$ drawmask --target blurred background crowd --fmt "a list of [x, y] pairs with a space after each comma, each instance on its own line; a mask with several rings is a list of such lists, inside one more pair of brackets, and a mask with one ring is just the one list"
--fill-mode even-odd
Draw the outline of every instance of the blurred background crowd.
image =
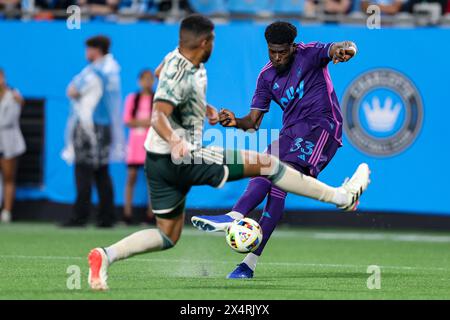
[[[410, 19], [419, 17], [430, 16], [433, 24], [445, 24], [450, 22], [450, 0], [0, 0], [0, 19], [27, 19], [42, 20], [65, 19], [68, 15], [67, 8], [74, 4], [80, 7], [83, 19], [120, 20], [120, 19], [163, 20], [177, 19], [187, 13], [198, 12], [219, 18], [228, 19], [268, 18], [282, 15], [307, 19], [318, 19], [322, 21], [338, 21], [348, 22], [349, 18], [362, 18], [377, 10], [386, 17], [395, 17], [395, 22], [407, 23]], [[377, 9], [373, 9], [372, 5], [377, 5]]]

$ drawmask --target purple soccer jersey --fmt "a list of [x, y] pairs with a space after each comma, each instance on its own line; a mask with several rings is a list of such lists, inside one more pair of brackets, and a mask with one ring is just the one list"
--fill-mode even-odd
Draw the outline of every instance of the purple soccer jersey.
[[297, 43], [291, 68], [279, 75], [270, 61], [260, 72], [257, 82], [257, 86], [252, 100], [251, 109], [256, 109], [265, 112], [269, 111], [270, 104], [273, 99], [283, 110], [283, 127], [282, 132], [290, 126], [303, 121], [319, 126], [325, 130], [340, 144], [342, 143], [342, 116], [338, 100], [333, 87], [327, 66], [330, 61], [329, 53], [332, 43], [311, 42], [307, 44]]

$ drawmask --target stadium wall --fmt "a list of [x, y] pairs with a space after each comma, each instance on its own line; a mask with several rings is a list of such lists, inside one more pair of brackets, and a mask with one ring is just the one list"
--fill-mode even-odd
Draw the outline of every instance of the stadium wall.
[[[318, 41], [326, 42], [350, 39], [358, 44], [359, 54], [351, 63], [328, 66], [335, 88], [350, 126], [344, 137], [344, 144], [333, 161], [319, 179], [336, 186], [363, 161], [368, 162], [372, 168], [372, 183], [360, 207], [365, 211], [450, 215], [449, 189], [450, 169], [446, 164], [450, 155], [448, 125], [450, 114], [448, 103], [450, 64], [446, 56], [450, 49], [450, 30], [445, 28], [398, 28], [370, 30], [360, 26], [309, 25], [300, 27], [298, 40], [303, 42]], [[122, 86], [124, 94], [136, 90], [136, 76], [139, 70], [145, 67], [155, 68], [167, 52], [177, 46], [177, 26], [148, 23], [117, 24], [93, 22], [81, 24], [81, 30], [68, 30], [64, 22], [0, 22], [1, 45], [0, 64], [6, 71], [10, 85], [19, 88], [26, 98], [46, 98], [44, 183], [41, 188], [18, 188], [18, 199], [41, 199], [69, 204], [75, 199], [73, 169], [59, 157], [64, 143], [64, 130], [70, 106], [64, 92], [70, 79], [85, 65], [83, 43], [87, 37], [100, 33], [109, 35], [113, 42], [112, 51], [122, 67]], [[208, 98], [213, 105], [233, 109], [239, 116], [247, 113], [259, 71], [267, 61], [267, 51], [263, 35], [265, 25], [248, 22], [217, 25], [215, 51], [207, 66], [209, 75]], [[217, 190], [207, 187], [194, 187], [186, 203], [190, 209], [211, 209], [231, 207], [245, 188], [247, 181], [228, 183], [223, 189]], [[286, 206], [288, 210], [328, 210], [330, 206], [289, 194]], [[114, 181], [116, 204], [122, 205], [126, 171], [125, 164], [114, 164], [111, 169]], [[262, 129], [279, 128], [281, 124], [281, 111], [275, 104], [264, 118]], [[141, 205], [147, 202], [145, 180], [141, 174], [135, 198], [137, 203]], [[381, 102], [378, 109], [374, 98]], [[256, 147], [262, 151], [265, 144]], [[388, 97], [393, 104], [389, 109]]]

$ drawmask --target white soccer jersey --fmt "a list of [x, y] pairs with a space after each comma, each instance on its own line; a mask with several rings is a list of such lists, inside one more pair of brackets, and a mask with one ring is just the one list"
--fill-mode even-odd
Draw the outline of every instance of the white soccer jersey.
[[[169, 117], [169, 121], [173, 129], [190, 143], [195, 150], [201, 148], [202, 142], [202, 135], [206, 110], [206, 99], [207, 77], [206, 70], [203, 64], [198, 67], [196, 67], [180, 53], [178, 47], [164, 58], [164, 65], [161, 71], [159, 82], [154, 98], [154, 102], [160, 101], [164, 101], [172, 104], [175, 108], [173, 112]], [[170, 154], [170, 147], [168, 143], [160, 137], [154, 129], [150, 128], [145, 141], [145, 149], [150, 152], [162, 154]]]

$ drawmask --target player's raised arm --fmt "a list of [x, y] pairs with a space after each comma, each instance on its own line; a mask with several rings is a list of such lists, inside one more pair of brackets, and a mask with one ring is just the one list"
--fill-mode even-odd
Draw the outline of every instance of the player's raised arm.
[[254, 130], [258, 130], [262, 121], [264, 114], [261, 110], [253, 109], [244, 117], [240, 118], [236, 118], [234, 113], [231, 111], [226, 109], [222, 109], [219, 114], [219, 120], [222, 126], [227, 127], [235, 127], [244, 130], [244, 131], [252, 129]]
[[333, 44], [329, 52], [329, 56], [332, 60], [334, 64], [336, 64], [340, 62], [346, 62], [356, 55], [357, 49], [357, 47], [355, 43], [351, 41], [344, 41], [342, 42], [337, 42]]

